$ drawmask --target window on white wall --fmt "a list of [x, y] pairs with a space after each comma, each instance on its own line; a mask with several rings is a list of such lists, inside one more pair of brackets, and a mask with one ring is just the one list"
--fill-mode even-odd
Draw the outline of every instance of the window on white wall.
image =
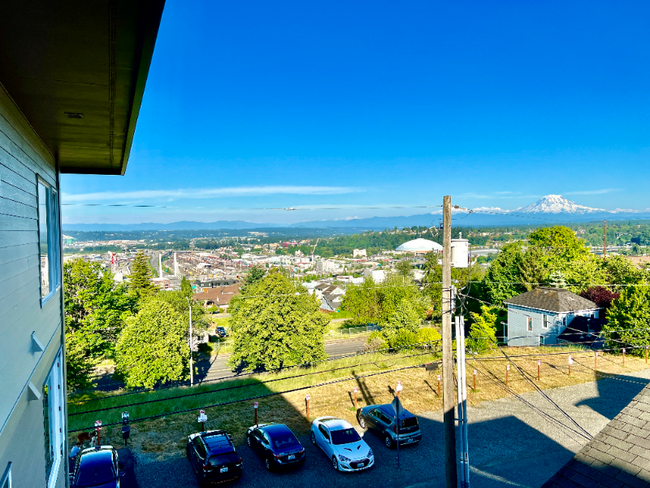
[[527, 317], [527, 330], [532, 332], [533, 330], [533, 318], [531, 317]]
[[549, 320], [550, 320], [548, 315], [544, 314], [543, 317], [543, 323], [542, 325], [544, 329], [548, 329], [549, 325]]
[[63, 414], [65, 398], [62, 370], [61, 352], [59, 352], [52, 366], [43, 388], [44, 431], [45, 437], [46, 477], [48, 481], [48, 488], [56, 485], [56, 483], [63, 456], [64, 442], [64, 421]]
[[39, 178], [37, 184], [38, 212], [38, 229], [40, 260], [41, 292], [42, 301], [46, 301], [60, 286], [61, 282], [59, 238], [58, 197], [56, 190]]

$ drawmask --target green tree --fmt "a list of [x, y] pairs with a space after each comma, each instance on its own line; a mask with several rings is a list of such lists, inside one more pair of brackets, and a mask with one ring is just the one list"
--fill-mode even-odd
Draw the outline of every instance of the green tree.
[[172, 381], [179, 381], [187, 378], [189, 371], [188, 366], [190, 351], [188, 343], [188, 326], [183, 318], [170, 304], [156, 298], [150, 298], [144, 302], [137, 315], [129, 317], [116, 346], [116, 372], [124, 378], [127, 388], [144, 387], [149, 388]]
[[584, 240], [578, 238], [573, 230], [565, 226], [552, 226], [538, 229], [530, 234], [528, 241], [530, 245], [541, 250], [540, 259], [549, 276], [553, 271], [565, 271], [566, 266], [571, 262], [585, 256], [589, 255], [589, 251]]
[[400, 260], [395, 264], [396, 273], [400, 276], [411, 279], [413, 276], [413, 267], [411, 263], [407, 260]]
[[497, 330], [498, 312], [498, 308], [482, 305], [480, 314], [473, 312], [470, 315], [473, 321], [470, 327], [469, 337], [467, 341], [467, 346], [471, 351], [480, 352], [490, 349], [495, 348], [497, 344], [496, 334]]
[[131, 273], [129, 276], [129, 288], [139, 299], [150, 295], [156, 292], [156, 288], [152, 281], [152, 272], [149, 263], [149, 259], [143, 251], [138, 251], [131, 265]]
[[261, 281], [264, 277], [266, 273], [265, 269], [262, 266], [256, 265], [249, 270], [244, 279], [245, 285], [252, 285], [257, 283]]
[[302, 286], [293, 282], [283, 274], [273, 270], [262, 280], [245, 288], [232, 315], [230, 322], [234, 341], [233, 353], [228, 362], [230, 366], [249, 371], [264, 369], [268, 370], [305, 363], [321, 361], [326, 358], [323, 335], [329, 319], [320, 309], [315, 297], [309, 295]]
[[68, 386], [72, 389], [88, 387], [93, 368], [99, 359], [112, 355], [116, 341], [124, 325], [124, 318], [135, 309], [136, 304], [133, 296], [129, 295], [123, 285], [116, 284], [111, 273], [103, 268], [97, 263], [90, 263], [81, 259], [74, 259], [64, 264], [63, 277], [65, 290], [64, 299]]
[[187, 298], [192, 299], [193, 295], [194, 295], [194, 291], [190, 282], [184, 275], [181, 280], [180, 289], [181, 295]]
[[[609, 347], [616, 349], [630, 345], [644, 347], [650, 344], [650, 287], [644, 286], [631, 286], [622, 291], [619, 298], [615, 299], [607, 312], [608, 323], [602, 327]], [[637, 349], [629, 352], [641, 354], [642, 350]]]
[[349, 285], [343, 298], [342, 304], [341, 308], [349, 313], [353, 316], [352, 320], [353, 324], [358, 324], [377, 323], [381, 315], [381, 308], [379, 302], [378, 286], [371, 277], [366, 277], [362, 283], [358, 285]]
[[495, 305], [502, 306], [504, 300], [520, 294], [527, 291], [523, 283], [521, 270], [524, 259], [524, 253], [521, 243], [513, 243], [505, 245], [502, 251], [492, 264], [486, 273], [484, 280], [484, 288], [487, 300]]

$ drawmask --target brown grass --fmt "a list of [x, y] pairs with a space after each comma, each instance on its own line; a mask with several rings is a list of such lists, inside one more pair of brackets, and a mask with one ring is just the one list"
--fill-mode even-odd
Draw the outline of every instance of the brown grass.
[[[352, 395], [353, 387], [358, 387], [358, 407], [391, 402], [398, 379], [403, 385], [402, 400], [405, 408], [416, 414], [427, 411], [436, 411], [442, 408], [442, 400], [439, 394], [437, 376], [441, 371], [428, 372], [421, 367], [362, 378], [259, 399], [259, 422], [280, 422], [286, 424], [299, 435], [308, 433], [310, 421], [319, 416], [328, 415], [338, 416], [356, 424], [356, 418]], [[630, 373], [648, 368], [643, 358], [627, 356], [623, 367], [621, 355], [598, 354], [598, 374], [594, 372], [594, 353], [576, 350], [570, 352], [574, 362], [569, 376], [568, 365], [568, 354], [543, 355], [559, 351], [552, 348], [520, 348], [506, 350], [521, 371], [511, 365], [508, 377], [508, 389], [519, 394], [534, 391], [531, 381], [544, 390], [593, 381], [614, 374]], [[143, 452], [156, 459], [176, 455], [183, 449], [186, 436], [199, 430], [196, 411], [132, 424], [130, 444], [138, 451]], [[505, 387], [507, 360], [498, 350], [477, 359], [467, 358], [468, 400], [471, 406], [511, 395]], [[253, 400], [206, 409], [209, 420], [205, 428], [222, 428], [231, 432], [237, 444], [245, 443], [245, 429], [254, 423]], [[120, 427], [103, 430], [103, 439], [116, 445], [122, 444]], [[348, 370], [338, 378], [377, 372], [377, 368], [369, 367]], [[406, 363], [386, 361], [382, 366], [385, 370], [400, 367]], [[305, 415], [305, 396], [308, 392], [311, 396], [309, 420]], [[324, 372], [324, 378], [313, 377], [310, 384], [331, 380]], [[537, 359], [541, 359], [541, 380], [537, 381]], [[477, 370], [477, 389], [473, 388], [473, 369]], [[282, 388], [289, 389], [300, 385], [288, 384]], [[264, 382], [264, 375], [257, 378]]]

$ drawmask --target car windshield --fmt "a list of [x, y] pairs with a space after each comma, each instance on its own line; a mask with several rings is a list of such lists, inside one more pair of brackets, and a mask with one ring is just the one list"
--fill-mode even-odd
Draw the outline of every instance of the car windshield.
[[336, 445], [346, 444], [359, 441], [360, 437], [354, 428], [347, 428], [349, 429], [336, 430], [331, 432], [332, 438], [332, 443]]
[[273, 447], [280, 450], [289, 448], [298, 447], [299, 444], [297, 440], [294, 435], [290, 434], [285, 434], [283, 435], [276, 436], [272, 438]]
[[219, 466], [227, 464], [235, 463], [239, 462], [239, 456], [234, 452], [230, 452], [232, 453], [228, 453], [217, 455], [211, 456], [208, 461], [209, 465], [214, 466]]
[[82, 466], [77, 475], [75, 486], [81, 488], [91, 487], [110, 483], [116, 479], [116, 475], [112, 464], [103, 464], [99, 465], [95, 465], [85, 468]]

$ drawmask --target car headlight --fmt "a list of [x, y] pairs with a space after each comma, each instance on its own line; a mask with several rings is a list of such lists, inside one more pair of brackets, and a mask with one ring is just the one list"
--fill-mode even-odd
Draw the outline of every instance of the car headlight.
[[347, 463], [351, 462], [351, 459], [347, 457], [342, 455], [338, 455], [339, 459], [341, 462], [345, 462]]
[[368, 457], [374, 457], [374, 455], [372, 449], [369, 448], [368, 453]]

